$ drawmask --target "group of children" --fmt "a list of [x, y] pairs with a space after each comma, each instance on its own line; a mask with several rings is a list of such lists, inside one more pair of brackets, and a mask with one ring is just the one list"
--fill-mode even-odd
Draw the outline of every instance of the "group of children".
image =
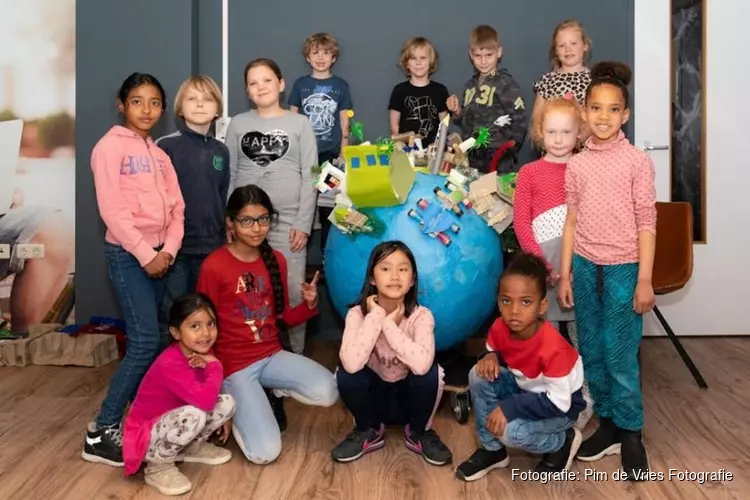
[[[339, 52], [332, 36], [319, 34], [308, 38], [303, 52], [313, 71], [293, 84], [288, 111], [279, 102], [286, 83], [272, 59], [254, 59], [245, 69], [246, 92], [256, 109], [234, 116], [222, 144], [210, 132], [222, 109], [222, 96], [213, 79], [192, 76], [179, 88], [174, 108], [182, 123], [179, 131], [154, 142], [149, 135], [167, 105], [164, 89], [153, 76], [135, 73], [124, 81], [117, 100], [125, 124], [112, 127], [93, 149], [92, 162], [99, 211], [106, 226], [105, 258], [127, 328], [126, 352], [113, 377], [96, 421], [88, 425], [82, 458], [121, 467], [131, 476], [145, 464], [145, 481], [163, 494], [178, 495], [193, 487], [175, 465], [181, 461], [216, 465], [230, 460], [231, 452], [215, 444], [233, 435], [242, 453], [254, 464], [270, 464], [281, 452], [281, 433], [287, 425], [281, 398], [290, 397], [306, 404], [327, 407], [341, 400], [354, 417], [354, 430], [332, 450], [332, 459], [346, 463], [385, 446], [385, 426], [403, 425], [406, 446], [436, 466], [452, 463], [452, 453], [431, 426], [443, 389], [443, 373], [435, 358], [434, 315], [418, 301], [418, 264], [409, 248], [399, 240], [380, 243], [372, 251], [358, 302], [348, 311], [336, 373], [302, 355], [305, 322], [318, 314], [317, 275], [305, 282], [306, 247], [317, 210], [310, 169], [321, 161], [338, 159], [346, 142], [351, 98], [347, 83], [329, 72]], [[600, 63], [590, 71], [585, 66], [591, 44], [579, 23], [568, 21], [556, 28], [550, 53], [553, 70], [537, 82], [531, 134], [544, 157], [520, 168], [513, 221], [523, 251], [505, 267], [496, 294], [501, 315], [488, 334], [487, 349], [469, 375], [479, 449], [457, 468], [456, 476], [469, 482], [509, 463], [506, 445], [542, 455], [536, 471], [555, 473], [570, 468], [573, 459], [594, 460], [619, 452], [630, 480], [649, 468], [641, 437], [643, 421], [637, 353], [644, 314], [654, 305], [651, 281], [655, 235], [654, 171], [648, 157], [629, 143], [620, 128], [628, 121], [630, 70], [620, 63]], [[423, 37], [407, 41], [399, 62], [410, 78], [395, 87], [389, 104], [391, 133], [414, 131], [433, 141], [438, 121], [448, 113], [466, 136], [478, 126], [489, 126], [494, 146], [513, 139], [520, 148], [527, 131], [525, 107], [518, 85], [498, 64], [502, 51], [496, 30], [480, 25], [471, 34], [470, 55], [477, 71], [460, 100], [428, 77], [436, 68], [437, 52]], [[582, 444], [581, 431], [593, 408], [599, 419], [599, 429]], [[470, 160], [473, 167], [487, 172], [491, 159], [480, 152]], [[498, 170], [513, 169], [513, 159]]]

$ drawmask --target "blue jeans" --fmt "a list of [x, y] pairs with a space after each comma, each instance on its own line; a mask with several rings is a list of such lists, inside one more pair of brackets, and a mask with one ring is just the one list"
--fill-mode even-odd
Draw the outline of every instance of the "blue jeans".
[[473, 406], [475, 411], [477, 433], [481, 447], [487, 450], [496, 451], [506, 446], [517, 448], [536, 454], [552, 453], [559, 450], [564, 444], [566, 431], [574, 425], [575, 421], [566, 417], [553, 418], [542, 420], [529, 420], [517, 418], [506, 424], [503, 436], [499, 439], [490, 433], [487, 428], [487, 421], [492, 411], [498, 407], [498, 403], [514, 394], [523, 392], [518, 386], [514, 375], [507, 368], [502, 368], [499, 377], [493, 381], [487, 381], [476, 374], [476, 365], [469, 373], [469, 382]]
[[338, 399], [338, 395], [334, 375], [325, 367], [308, 358], [286, 351], [280, 351], [270, 356], [259, 360], [225, 379], [223, 386], [223, 391], [234, 397], [236, 404], [236, 410], [232, 425], [233, 435], [239, 447], [248, 460], [259, 465], [267, 464], [275, 460], [281, 452], [281, 433], [264, 388], [276, 389], [276, 395], [289, 396], [305, 404], [326, 407], [332, 406]]
[[97, 421], [98, 426], [112, 425], [120, 422], [127, 404], [133, 400], [142, 379], [149, 367], [160, 351], [160, 337], [158, 321], [158, 312], [164, 292], [165, 279], [150, 279], [135, 257], [119, 246], [105, 244], [104, 252], [108, 265], [108, 274], [114, 286], [125, 324], [126, 334], [126, 353], [112, 378]]
[[187, 254], [180, 252], [174, 262], [166, 277], [166, 287], [163, 300], [161, 305], [159, 317], [160, 328], [162, 335], [166, 335], [166, 339], [162, 339], [163, 344], [167, 344], [170, 339], [168, 328], [170, 310], [174, 301], [185, 294], [195, 292], [200, 268], [207, 255], [201, 254]]

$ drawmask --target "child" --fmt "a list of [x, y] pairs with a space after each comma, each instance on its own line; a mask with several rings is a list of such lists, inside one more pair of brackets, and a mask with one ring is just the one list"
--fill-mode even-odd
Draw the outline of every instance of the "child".
[[434, 142], [440, 121], [448, 114], [446, 104], [449, 96], [447, 88], [443, 84], [430, 80], [431, 75], [436, 71], [439, 55], [436, 49], [425, 37], [415, 37], [407, 40], [402, 47], [398, 65], [401, 70], [405, 72], [409, 80], [397, 84], [392, 91], [389, 104], [389, 113], [390, 131], [392, 135], [409, 132], [414, 132], [422, 137], [422, 144], [425, 148]]
[[91, 160], [99, 212], [107, 228], [104, 252], [109, 272], [124, 319], [127, 332], [126, 353], [113, 376], [97, 420], [88, 425], [82, 457], [86, 460], [117, 466], [123, 466], [121, 421], [126, 406], [134, 397], [142, 378], [160, 350], [160, 335], [158, 314], [164, 292], [165, 282], [163, 278], [178, 252], [183, 238], [184, 204], [174, 168], [168, 155], [155, 145], [149, 134], [163, 113], [166, 93], [156, 78], [147, 74], [133, 73], [123, 82], [118, 95], [118, 106], [125, 119], [125, 126], [115, 126], [95, 145]]
[[543, 318], [548, 306], [546, 295], [548, 274], [544, 261], [535, 255], [522, 252], [510, 263], [501, 276], [498, 292], [498, 305], [502, 315], [491, 327], [487, 342], [488, 352], [481, 357], [468, 376], [480, 446], [469, 459], [458, 467], [456, 475], [465, 481], [473, 481], [485, 476], [492, 469], [509, 466], [510, 460], [505, 446], [515, 447], [543, 456], [535, 468], [538, 473], [553, 473], [568, 470], [581, 443], [581, 432], [573, 427], [577, 416], [586, 404], [582, 396], [583, 366], [577, 351]]
[[[534, 90], [536, 97], [532, 113], [532, 117], [539, 112], [543, 103], [553, 98], [571, 96], [579, 106], [583, 106], [587, 88], [591, 81], [590, 71], [586, 66], [590, 56], [591, 40], [586, 34], [581, 23], [575, 20], [567, 20], [557, 25], [553, 33], [549, 54], [551, 71], [544, 74], [540, 80], [534, 83]], [[586, 140], [589, 134], [584, 122], [580, 138]]]
[[190, 491], [192, 486], [188, 478], [177, 469], [175, 462], [180, 461], [214, 465], [226, 463], [231, 459], [231, 452], [207, 442], [208, 438], [221, 428], [220, 439], [226, 443], [229, 432], [228, 423], [236, 410], [233, 396], [219, 393], [224, 376], [222, 366], [211, 350], [217, 336], [216, 310], [210, 300], [202, 294], [189, 294], [176, 299], [170, 311], [169, 330], [175, 341], [153, 363], [146, 374], [125, 420], [123, 446], [126, 476], [136, 474], [145, 461], [145, 482], [164, 495], [179, 495]]
[[515, 145], [501, 158], [497, 168], [498, 173], [507, 173], [515, 171], [517, 154], [525, 140], [527, 125], [525, 105], [520, 88], [508, 71], [499, 67], [498, 63], [502, 55], [502, 48], [497, 31], [490, 26], [481, 25], [473, 29], [471, 34], [469, 54], [476, 71], [473, 77], [466, 83], [461, 104], [455, 94], [448, 98], [447, 105], [448, 111], [453, 114], [453, 121], [460, 127], [462, 137], [466, 139], [476, 134], [479, 128], [484, 127], [489, 129], [491, 142], [487, 147], [473, 149], [470, 155], [470, 165], [482, 173], [488, 173], [495, 150], [510, 140], [515, 141]]
[[294, 82], [289, 99], [290, 111], [300, 112], [310, 120], [317, 141], [319, 164], [342, 157], [342, 149], [347, 145], [349, 117], [346, 112], [353, 107], [348, 83], [342, 78], [332, 74], [331, 68], [339, 56], [339, 47], [335, 38], [327, 33], [317, 33], [307, 37], [303, 47], [303, 54], [312, 71], [311, 75], [300, 77]]
[[643, 413], [639, 371], [638, 354], [642, 333], [643, 314], [651, 310], [654, 303], [654, 293], [651, 282], [654, 257], [656, 224], [654, 167], [648, 155], [630, 144], [621, 129], [629, 118], [629, 94], [627, 86], [631, 79], [631, 69], [622, 63], [602, 62], [592, 68], [592, 82], [587, 91], [585, 115], [592, 133], [585, 150], [571, 159], [566, 172], [567, 217], [564, 230], [561, 263], [559, 300], [562, 307], [575, 307], [579, 345], [600, 425], [595, 434], [584, 442], [577, 456], [583, 461], [594, 461], [611, 454], [622, 453], [622, 466], [630, 480], [641, 479], [649, 467], [642, 439]]
[[[566, 213], [565, 196], [565, 174], [567, 162], [571, 159], [579, 137], [582, 111], [572, 98], [554, 98], [544, 102], [539, 112], [533, 116], [531, 131], [533, 141], [547, 153], [543, 158], [527, 164], [520, 169], [517, 180], [513, 214], [513, 227], [522, 250], [538, 256], [544, 261], [550, 277], [546, 296], [548, 305], [546, 319], [557, 323], [560, 331], [566, 331], [574, 346], [578, 348], [573, 309], [561, 309], [557, 301], [557, 286], [559, 279], [560, 250]], [[587, 403], [586, 409], [580, 413], [577, 424], [579, 429], [583, 429], [591, 416], [591, 402], [588, 395], [588, 387], [584, 381], [583, 393]]]
[[442, 371], [435, 359], [434, 319], [430, 310], [417, 304], [418, 278], [415, 259], [409, 248], [401, 241], [387, 241], [377, 245], [371, 252], [360, 300], [347, 314], [340, 355], [341, 366], [335, 374], [342, 401], [354, 416], [356, 427], [332, 452], [333, 459], [342, 462], [350, 462], [369, 452], [385, 447], [384, 434], [385, 425], [405, 425], [405, 440], [407, 448], [423, 456], [432, 465], [443, 465], [451, 462], [452, 454], [430, 425], [443, 391]]
[[[245, 82], [249, 98], [258, 109], [239, 114], [232, 119], [227, 131], [226, 142], [230, 152], [230, 193], [234, 188], [252, 184], [257, 185], [268, 193], [279, 213], [278, 222], [267, 235], [272, 247], [284, 253], [288, 266], [288, 276], [283, 276], [287, 281], [292, 305], [300, 304], [301, 300], [298, 284], [304, 281], [307, 256], [306, 247], [315, 214], [316, 192], [313, 186], [311, 170], [317, 161], [316, 141], [310, 121], [306, 117], [281, 109], [279, 98], [286, 85], [277, 64], [269, 59], [257, 59], [246, 65]], [[299, 354], [303, 352], [305, 339], [305, 325], [301, 324], [289, 332], [292, 350]]]
[[181, 251], [168, 275], [165, 295], [161, 310], [162, 332], [166, 331], [166, 323], [172, 303], [175, 299], [189, 292], [194, 292], [200, 267], [206, 256], [225, 242], [226, 232], [224, 217], [229, 181], [229, 152], [225, 145], [210, 135], [211, 126], [222, 113], [222, 94], [214, 80], [207, 76], [193, 76], [184, 81], [178, 90], [175, 101], [175, 114], [183, 119], [179, 125], [179, 131], [161, 138], [155, 143], [169, 155], [175, 167], [186, 206], [185, 213], [185, 233]]
[[269, 231], [279, 218], [268, 195], [254, 184], [236, 188], [229, 198], [227, 209], [227, 224], [231, 225], [234, 235], [232, 242], [218, 249], [206, 258], [199, 274], [198, 290], [208, 296], [218, 306], [218, 322], [222, 329], [216, 344], [216, 354], [225, 369], [224, 389], [236, 399], [237, 409], [233, 424], [233, 436], [247, 459], [256, 464], [266, 464], [276, 460], [281, 450], [280, 429], [263, 387], [272, 388], [279, 396], [288, 395], [304, 403], [319, 406], [331, 406], [337, 401], [338, 395], [332, 373], [311, 359], [283, 350], [279, 338], [279, 328], [283, 325], [291, 328], [310, 319], [317, 313], [318, 295], [316, 287], [317, 273], [310, 283], [296, 283], [304, 302], [293, 308], [289, 305], [286, 281], [286, 260], [283, 254], [273, 249], [267, 239]]
[[545, 101], [557, 97], [572, 96], [579, 105], [583, 107], [587, 88], [591, 81], [590, 71], [586, 66], [590, 55], [591, 41], [585, 32], [582, 24], [575, 20], [567, 20], [557, 25], [553, 33], [549, 54], [551, 71], [544, 74], [540, 80], [534, 83], [534, 89], [536, 96], [534, 107], [534, 114], [538, 111], [541, 104]]
[[[318, 153], [318, 165], [328, 162], [338, 163], [338, 159], [343, 158], [343, 148], [348, 144], [349, 128], [349, 117], [347, 113], [353, 106], [348, 83], [340, 77], [331, 74], [331, 68], [339, 57], [339, 47], [335, 38], [327, 33], [317, 33], [307, 37], [303, 47], [303, 55], [313, 71], [310, 75], [301, 77], [295, 81], [289, 99], [289, 105], [292, 112], [300, 112], [310, 119], [316, 138]], [[333, 197], [321, 194], [318, 198], [318, 215], [321, 226], [321, 254], [324, 254], [325, 246], [331, 223], [328, 219], [335, 205]]]

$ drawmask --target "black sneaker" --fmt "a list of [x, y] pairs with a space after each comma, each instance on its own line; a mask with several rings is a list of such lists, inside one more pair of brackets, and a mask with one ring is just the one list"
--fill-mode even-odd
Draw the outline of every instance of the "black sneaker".
[[384, 435], [385, 431], [384, 424], [377, 430], [373, 429], [363, 430], [354, 429], [342, 442], [333, 449], [332, 454], [332, 458], [337, 461], [344, 463], [354, 461], [366, 454], [384, 447], [385, 443]]
[[433, 465], [439, 466], [447, 464], [452, 461], [452, 453], [442, 441], [435, 431], [431, 429], [422, 433], [412, 432], [408, 424], [405, 430], [405, 443], [407, 448], [416, 453], [422, 455], [427, 462]]
[[571, 428], [566, 431], [566, 437], [563, 445], [559, 451], [544, 454], [534, 470], [537, 472], [561, 472], [565, 470], [570, 470], [572, 462], [581, 445], [582, 436], [579, 429]]
[[629, 481], [639, 481], [647, 479], [648, 475], [649, 467], [646, 451], [642, 441], [642, 435], [641, 431], [634, 431], [620, 430], [621, 442], [622, 466], [626, 474]]
[[619, 454], [621, 446], [619, 431], [610, 418], [601, 418], [599, 426], [593, 435], [584, 441], [581, 445], [576, 456], [580, 460], [588, 462], [599, 460], [605, 456], [610, 455]]
[[274, 394], [273, 390], [267, 388], [265, 391], [280, 430], [280, 432], [284, 432], [287, 427], [287, 419], [284, 407], [283, 398], [280, 397]]
[[81, 456], [84, 460], [95, 463], [100, 463], [116, 467], [123, 467], [124, 465], [122, 454], [122, 430], [120, 424], [100, 428], [96, 429], [96, 424], [92, 422], [88, 426], [85, 440], [84, 449]]
[[510, 461], [506, 448], [502, 447], [500, 450], [494, 451], [486, 450], [482, 448], [478, 448], [466, 461], [459, 465], [456, 474], [458, 478], [468, 482], [477, 480], [485, 476], [493, 469], [509, 467]]

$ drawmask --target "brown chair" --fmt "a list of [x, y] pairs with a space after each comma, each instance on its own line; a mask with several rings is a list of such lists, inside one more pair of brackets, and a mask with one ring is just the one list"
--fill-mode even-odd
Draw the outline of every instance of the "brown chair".
[[[691, 204], [685, 202], [657, 202], [657, 230], [655, 256], [652, 278], [652, 282], [655, 295], [665, 295], [683, 288], [692, 275], [693, 265], [693, 217]], [[695, 379], [699, 387], [707, 389], [707, 384], [662, 314], [658, 307], [654, 306], [653, 311], [687, 367]]]

